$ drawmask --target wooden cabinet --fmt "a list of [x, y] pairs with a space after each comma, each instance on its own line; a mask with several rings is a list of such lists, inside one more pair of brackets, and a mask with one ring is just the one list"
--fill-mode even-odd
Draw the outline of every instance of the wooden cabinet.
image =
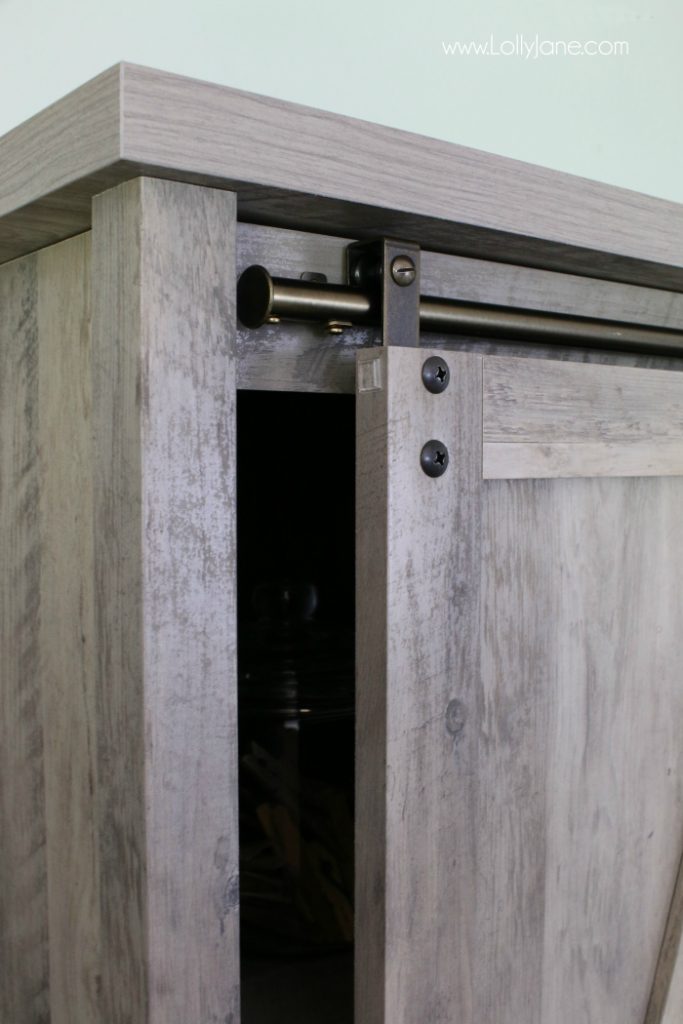
[[[683, 1016], [683, 728], [683, 209], [672, 204], [442, 143], [128, 65], [119, 65], [0, 141], [0, 1022], [11, 1024], [262, 1024], [289, 1019], [367, 1024], [677, 1024]], [[304, 572], [320, 574], [356, 633], [355, 958], [239, 965], [238, 628], [252, 563], [267, 567], [285, 546]], [[236, 279], [255, 263], [292, 282], [323, 274], [330, 286], [344, 285], [347, 243], [383, 235], [420, 245], [424, 296], [603, 325], [611, 342], [505, 340], [495, 331], [415, 332], [412, 345], [395, 345], [372, 317], [336, 333], [281, 316], [254, 330], [237, 320]], [[448, 385], [434, 393], [424, 386], [423, 365], [431, 356], [443, 363]], [[435, 441], [444, 472], [429, 476], [420, 461], [427, 443]]]

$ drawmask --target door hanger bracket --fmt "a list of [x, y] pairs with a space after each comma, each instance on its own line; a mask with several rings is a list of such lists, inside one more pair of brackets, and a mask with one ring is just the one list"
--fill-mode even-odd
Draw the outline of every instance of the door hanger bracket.
[[384, 345], [420, 347], [420, 247], [415, 243], [389, 238], [350, 243], [346, 251], [348, 284], [354, 287], [372, 291], [376, 297], [378, 309], [381, 303], [382, 341]]

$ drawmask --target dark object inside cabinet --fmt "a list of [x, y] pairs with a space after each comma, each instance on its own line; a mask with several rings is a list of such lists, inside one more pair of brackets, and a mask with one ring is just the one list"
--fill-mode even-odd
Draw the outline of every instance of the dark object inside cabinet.
[[238, 626], [242, 1024], [296, 1024], [324, 1020], [329, 1024], [351, 1024], [353, 1017], [353, 868], [354, 818], [355, 402], [353, 396], [248, 391], [238, 394]]

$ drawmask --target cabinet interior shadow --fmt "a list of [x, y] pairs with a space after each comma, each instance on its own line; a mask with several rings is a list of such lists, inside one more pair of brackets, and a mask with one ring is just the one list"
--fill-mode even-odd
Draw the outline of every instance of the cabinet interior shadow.
[[353, 875], [355, 528], [355, 400], [353, 396], [239, 391], [237, 406], [238, 659], [239, 663], [241, 942], [242, 1024], [302, 1024], [324, 1020], [328, 1024], [351, 1024], [353, 1017]]

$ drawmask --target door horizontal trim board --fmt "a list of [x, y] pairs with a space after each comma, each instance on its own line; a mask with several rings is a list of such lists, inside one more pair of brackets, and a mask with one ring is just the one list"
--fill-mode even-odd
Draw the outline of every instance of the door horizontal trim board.
[[683, 378], [678, 374], [659, 370], [503, 357], [484, 357], [483, 392], [483, 479], [615, 476], [683, 476]]
[[611, 476], [618, 477], [671, 476], [683, 475], [683, 440], [671, 441], [638, 442], [538, 443], [483, 443], [483, 479], [516, 479]]

